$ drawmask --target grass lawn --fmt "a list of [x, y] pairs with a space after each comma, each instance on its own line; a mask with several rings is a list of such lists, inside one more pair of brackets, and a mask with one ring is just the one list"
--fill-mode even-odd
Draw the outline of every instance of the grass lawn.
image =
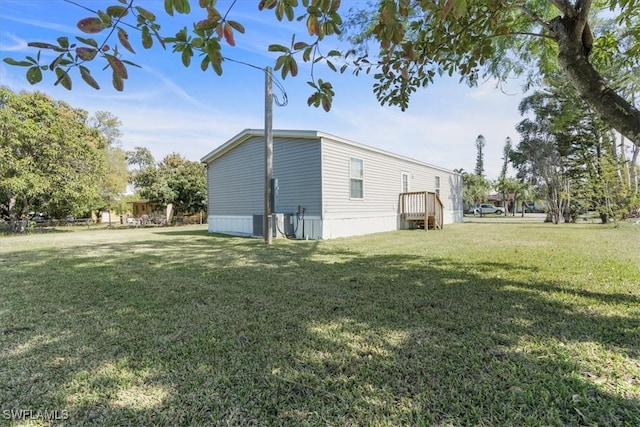
[[261, 240], [208, 235], [204, 225], [161, 229], [100, 230], [75, 229], [46, 234], [0, 238], [0, 424], [31, 425], [326, 425], [330, 426], [381, 425], [533, 425], [640, 425], [640, 225], [603, 226], [596, 224], [561, 225], [510, 222], [447, 225], [443, 231], [401, 231], [333, 241], [278, 241], [266, 248]]

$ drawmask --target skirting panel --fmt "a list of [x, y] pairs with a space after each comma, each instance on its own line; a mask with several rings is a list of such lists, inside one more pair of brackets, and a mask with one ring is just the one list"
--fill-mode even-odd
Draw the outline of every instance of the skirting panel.
[[212, 233], [218, 233], [234, 235], [244, 235], [249, 236], [253, 234], [253, 216], [212, 216], [208, 216], [208, 231]]
[[327, 239], [360, 235], [397, 230], [399, 226], [399, 219], [397, 214], [391, 214], [386, 216], [378, 216], [354, 218], [333, 218], [325, 219], [323, 223], [323, 239]]

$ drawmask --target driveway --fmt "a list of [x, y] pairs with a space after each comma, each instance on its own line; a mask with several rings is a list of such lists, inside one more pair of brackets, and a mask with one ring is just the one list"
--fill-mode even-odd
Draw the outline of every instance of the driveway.
[[464, 217], [463, 222], [472, 223], [502, 223], [537, 222], [544, 222], [546, 215], [545, 213], [525, 213], [524, 217], [520, 214], [516, 214], [516, 216], [511, 216], [510, 214], [507, 216], [503, 215], [487, 214], [482, 217], [469, 214], [465, 214]]

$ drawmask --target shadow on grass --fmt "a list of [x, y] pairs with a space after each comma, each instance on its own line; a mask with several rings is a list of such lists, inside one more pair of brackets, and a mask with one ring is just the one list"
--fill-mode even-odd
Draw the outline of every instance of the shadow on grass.
[[194, 236], [207, 237], [230, 238], [235, 238], [231, 236], [220, 234], [212, 234], [207, 231], [207, 229], [199, 229], [195, 230], [191, 229], [179, 229], [181, 228], [174, 229], [168, 228], [153, 232], [157, 234], [177, 236]]
[[163, 231], [170, 239], [104, 244], [88, 252], [77, 248], [12, 254], [12, 264], [1, 275], [0, 390], [1, 409], [69, 410], [67, 424], [138, 425], [349, 425], [393, 424], [488, 425], [637, 425], [640, 421], [640, 403], [632, 375], [639, 371], [640, 335], [637, 316], [605, 315], [581, 299], [595, 299], [625, 307], [638, 304], [637, 295], [605, 294], [556, 287], [547, 283], [507, 279], [532, 267], [495, 262], [482, 264], [424, 256], [389, 254], [368, 256], [316, 242], [286, 242], [267, 248], [258, 240], [212, 236], [203, 231]]

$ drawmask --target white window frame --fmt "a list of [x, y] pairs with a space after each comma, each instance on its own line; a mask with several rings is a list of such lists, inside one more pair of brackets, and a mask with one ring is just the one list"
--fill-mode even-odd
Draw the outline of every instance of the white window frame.
[[[351, 157], [349, 161], [349, 196], [350, 200], [364, 200], [364, 160], [360, 158]], [[360, 197], [353, 196], [352, 185], [352, 181], [361, 181], [361, 193]], [[361, 177], [354, 177], [353, 163], [354, 161], [359, 162], [361, 166]]]
[[440, 176], [435, 176], [435, 191], [438, 196], [439, 198], [440, 196]]

